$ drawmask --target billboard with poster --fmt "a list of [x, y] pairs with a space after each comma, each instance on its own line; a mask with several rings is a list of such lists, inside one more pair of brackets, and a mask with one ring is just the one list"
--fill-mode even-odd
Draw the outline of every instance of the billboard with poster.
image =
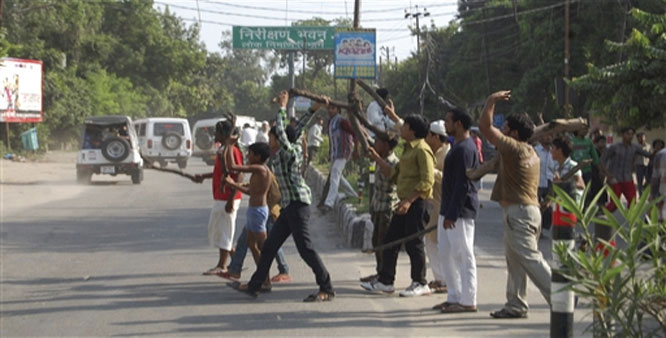
[[376, 34], [375, 29], [343, 29], [336, 29], [334, 56], [335, 60], [334, 65], [334, 78], [340, 78], [375, 79], [377, 74], [376, 69]]
[[1, 58], [0, 63], [0, 122], [42, 122], [43, 118], [42, 105], [42, 73], [43, 65], [41, 61], [37, 60], [18, 59], [10, 58]]

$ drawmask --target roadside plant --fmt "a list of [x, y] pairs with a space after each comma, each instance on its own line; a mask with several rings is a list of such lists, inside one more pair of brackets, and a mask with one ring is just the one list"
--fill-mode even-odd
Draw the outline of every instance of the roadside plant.
[[[576, 232], [581, 235], [583, 243], [589, 244], [587, 250], [571, 250], [564, 244], [555, 245], [554, 250], [562, 265], [552, 268], [570, 280], [570, 288], [578, 297], [590, 303], [594, 317], [593, 323], [590, 328], [595, 337], [666, 337], [666, 250], [666, 222], [658, 220], [657, 200], [649, 200], [649, 189], [645, 190], [628, 208], [621, 204], [620, 199], [608, 186], [596, 195], [589, 205], [585, 205], [585, 196], [578, 203], [561, 188], [554, 186], [554, 201], [578, 218]], [[604, 190], [618, 207], [618, 216], [599, 206], [597, 203]], [[593, 225], [610, 227], [610, 239], [595, 238], [590, 229]]]

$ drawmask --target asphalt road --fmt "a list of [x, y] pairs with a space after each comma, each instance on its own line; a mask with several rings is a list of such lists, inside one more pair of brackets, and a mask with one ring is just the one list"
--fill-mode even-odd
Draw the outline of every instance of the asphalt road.
[[[549, 336], [549, 308], [533, 285], [529, 288], [530, 311], [528, 320], [493, 320], [488, 313], [501, 307], [504, 301], [506, 277], [499, 207], [487, 201], [489, 190], [482, 191], [483, 208], [477, 221], [476, 244], [479, 282], [478, 313], [446, 315], [430, 310], [431, 305], [445, 301], [442, 295], [407, 298], [367, 294], [359, 286], [358, 278], [374, 271], [374, 257], [345, 246], [332, 216], [321, 216], [313, 209], [310, 225], [315, 245], [332, 276], [337, 295], [332, 303], [302, 303], [302, 298], [317, 290], [313, 274], [301, 260], [291, 239], [284, 246], [293, 279], [291, 283], [274, 285], [273, 291], [253, 300], [227, 286], [227, 281], [215, 276], [202, 276], [201, 272], [217, 264], [217, 252], [207, 244], [207, 223], [212, 199], [210, 181], [200, 185], [171, 174], [147, 171], [142, 185], [132, 185], [128, 176], [93, 177], [93, 184], [83, 187], [75, 184], [74, 163], [52, 163], [49, 179], [13, 180], [7, 177], [18, 173], [5, 170], [2, 182], [2, 204], [0, 288], [0, 336], [134, 336], [138, 335], [219, 336], [491, 336], [531, 337]], [[396, 288], [403, 289], [409, 285], [409, 264], [405, 252], [400, 255]], [[576, 336], [590, 323], [589, 311], [584, 309], [576, 314]], [[212, 169], [194, 158], [186, 171], [198, 174]], [[255, 267], [249, 253], [242, 278], [247, 281]], [[244, 224], [244, 202], [237, 223]], [[542, 241], [541, 245], [549, 251], [550, 241]]]

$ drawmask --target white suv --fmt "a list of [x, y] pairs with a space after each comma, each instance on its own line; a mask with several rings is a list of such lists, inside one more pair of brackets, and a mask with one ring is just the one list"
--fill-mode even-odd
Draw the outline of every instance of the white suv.
[[181, 169], [186, 168], [188, 159], [192, 156], [191, 138], [189, 122], [185, 119], [179, 118], [147, 118], [134, 121], [134, 126], [139, 138], [140, 151], [146, 160], [159, 163], [161, 167], [166, 167], [168, 162], [176, 162]]
[[[226, 120], [226, 118], [213, 118], [198, 120], [193, 127], [192, 134], [194, 137], [192, 157], [200, 157], [207, 165], [214, 165], [216, 160], [216, 150], [221, 145], [215, 142], [215, 126], [217, 122]], [[253, 127], [257, 125], [255, 118], [250, 116], [236, 115], [236, 126], [242, 128], [246, 123]]]
[[139, 153], [138, 138], [132, 126], [131, 118], [124, 116], [100, 116], [85, 118], [76, 166], [77, 174], [77, 182], [82, 183], [89, 183], [93, 174], [109, 174], [113, 176], [120, 174], [130, 175], [134, 184], [139, 184], [143, 179], [143, 161]]

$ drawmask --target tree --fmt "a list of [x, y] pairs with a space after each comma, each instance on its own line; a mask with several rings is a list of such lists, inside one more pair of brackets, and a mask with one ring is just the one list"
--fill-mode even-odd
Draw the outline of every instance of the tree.
[[625, 126], [653, 128], [666, 126], [666, 117], [663, 112], [663, 108], [666, 103], [666, 38], [666, 14], [663, 7], [666, 1], [660, 0], [662, 7], [652, 13], [636, 8], [631, 9], [631, 16], [636, 21], [637, 27], [632, 30], [626, 41], [619, 43], [605, 40], [607, 50], [625, 55], [624, 61], [605, 66], [597, 66], [591, 62], [588, 66], [588, 73], [580, 77], [573, 79], [572, 84], [576, 89], [586, 92], [590, 97], [588, 106], [597, 114], [605, 118], [606, 123], [616, 126]]

